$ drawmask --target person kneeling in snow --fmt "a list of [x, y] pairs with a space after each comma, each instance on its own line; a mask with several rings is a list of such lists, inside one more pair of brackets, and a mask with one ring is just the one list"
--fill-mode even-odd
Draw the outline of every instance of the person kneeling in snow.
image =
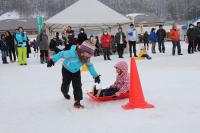
[[149, 60], [153, 59], [148, 55], [146, 48], [145, 50], [145, 47], [141, 47], [138, 57], [147, 58]]
[[111, 96], [113, 95], [118, 96], [122, 93], [127, 93], [129, 90], [129, 81], [128, 66], [126, 62], [125, 61], [121, 61], [119, 62], [114, 66], [116, 69], [117, 75], [116, 80], [113, 85], [112, 85], [108, 88], [104, 89], [100, 90], [102, 89], [97, 90], [95, 85], [93, 88], [92, 93], [92, 94], [97, 97]]
[[90, 73], [93, 77], [95, 81], [95, 83], [100, 83], [100, 75], [98, 75], [94, 68], [92, 63], [90, 61], [91, 55], [93, 55], [95, 50], [95, 44], [96, 40], [93, 38], [92, 38], [88, 41], [84, 41], [80, 47], [73, 45], [70, 50], [64, 51], [62, 51], [55, 55], [48, 61], [47, 66], [48, 67], [49, 67], [53, 66], [55, 62], [62, 58], [64, 59], [62, 70], [62, 76], [63, 81], [61, 86], [61, 90], [63, 94], [66, 99], [70, 99], [70, 95], [68, 94], [71, 81], [72, 81], [72, 84], [74, 91], [73, 90], [75, 102], [74, 105], [75, 108], [83, 108], [84, 106], [80, 104], [80, 100], [84, 99], [83, 98], [81, 80], [81, 76], [80, 69], [82, 65], [86, 64]]

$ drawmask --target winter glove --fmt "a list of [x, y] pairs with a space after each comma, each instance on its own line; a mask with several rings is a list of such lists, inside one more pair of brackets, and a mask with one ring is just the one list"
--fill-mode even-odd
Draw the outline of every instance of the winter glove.
[[95, 77], [95, 83], [98, 83], [99, 85], [100, 81], [100, 76], [102, 75], [97, 75], [99, 76]]
[[47, 67], [51, 67], [54, 66], [54, 63], [52, 59], [51, 59], [47, 61]]

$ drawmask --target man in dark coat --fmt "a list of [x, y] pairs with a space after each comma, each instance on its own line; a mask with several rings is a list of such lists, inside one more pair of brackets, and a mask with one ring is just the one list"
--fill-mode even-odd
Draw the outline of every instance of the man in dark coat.
[[195, 32], [196, 36], [195, 43], [194, 51], [196, 51], [196, 48], [199, 52], [200, 50], [200, 22], [197, 22], [197, 26], [195, 28]]
[[166, 36], [166, 32], [163, 28], [163, 25], [159, 25], [159, 30], [158, 28], [157, 34], [158, 40], [159, 52], [162, 53], [162, 52], [165, 53], [165, 49], [164, 40]]
[[190, 54], [194, 52], [195, 36], [195, 32], [194, 27], [191, 23], [189, 26], [189, 29], [187, 31], [187, 36], [189, 45], [188, 46], [188, 54]]
[[122, 30], [122, 27], [120, 27], [119, 26], [118, 31], [115, 36], [115, 42], [117, 45], [117, 50], [119, 58], [123, 58], [124, 49], [126, 46], [126, 38], [125, 34]]

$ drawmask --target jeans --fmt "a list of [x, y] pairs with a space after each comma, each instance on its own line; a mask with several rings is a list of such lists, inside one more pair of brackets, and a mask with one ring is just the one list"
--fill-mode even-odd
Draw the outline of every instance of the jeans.
[[160, 54], [161, 53], [165, 53], [165, 49], [164, 40], [158, 40], [158, 45]]
[[136, 51], [136, 41], [129, 41], [129, 47], [130, 57], [132, 57], [132, 51], [134, 54], [134, 56], [137, 56]]
[[178, 50], [178, 54], [181, 54], [181, 50], [180, 41], [172, 41], [173, 46], [172, 51], [172, 55], [175, 55], [176, 48], [176, 46]]

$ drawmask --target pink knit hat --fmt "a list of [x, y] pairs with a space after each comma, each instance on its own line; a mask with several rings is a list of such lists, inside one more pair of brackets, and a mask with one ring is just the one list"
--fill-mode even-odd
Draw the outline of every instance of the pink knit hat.
[[81, 44], [80, 49], [81, 52], [86, 52], [92, 55], [94, 54], [95, 48], [96, 50], [95, 44], [94, 44], [87, 40], [88, 41], [85, 41]]

